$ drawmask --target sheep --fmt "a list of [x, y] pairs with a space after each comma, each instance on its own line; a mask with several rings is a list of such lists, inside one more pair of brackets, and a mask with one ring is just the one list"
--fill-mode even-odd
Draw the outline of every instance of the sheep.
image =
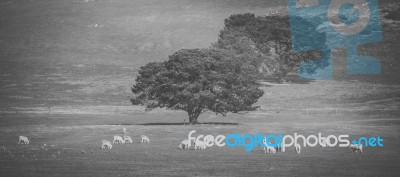
[[295, 149], [298, 155], [299, 154], [301, 153], [301, 145], [297, 144], [295, 144]]
[[204, 138], [204, 144], [205, 142], [208, 146], [209, 145], [213, 146], [214, 145], [214, 141], [213, 137], [207, 136], [205, 137]]
[[182, 149], [189, 149], [190, 141], [188, 140], [184, 140], [180, 143], [179, 148]]
[[195, 144], [195, 145], [194, 149], [197, 150], [197, 149], [201, 150], [205, 150], [206, 148], [206, 146], [204, 142], [200, 141], [196, 141]]
[[264, 148], [264, 153], [268, 153], [269, 154], [270, 153], [275, 154], [276, 153], [276, 149], [273, 147], [268, 145], [267, 141], [266, 140], [266, 139], [263, 140]]
[[361, 144], [357, 145], [359, 144], [351, 144], [350, 147], [353, 151], [357, 153], [359, 151], [361, 154], [363, 150], [362, 149], [363, 145]]
[[107, 149], [105, 148], [111, 149], [112, 147], [112, 145], [110, 141], [106, 140], [102, 140], [102, 149]]
[[145, 135], [141, 135], [141, 143], [150, 143], [150, 139], [146, 136]]
[[120, 136], [115, 135], [114, 137], [113, 144], [120, 144], [118, 143], [124, 144], [125, 143], [124, 139]]
[[131, 143], [133, 143], [133, 141], [131, 137], [126, 135], [124, 135], [124, 142], [128, 144]]
[[277, 150], [276, 149], [272, 147], [267, 145], [267, 146], [264, 147], [264, 153], [270, 153], [275, 154]]
[[19, 139], [18, 144], [29, 144], [30, 142], [28, 138], [24, 136], [19, 136]]
[[123, 128], [124, 135], [125, 134], [127, 134], [126, 128]]

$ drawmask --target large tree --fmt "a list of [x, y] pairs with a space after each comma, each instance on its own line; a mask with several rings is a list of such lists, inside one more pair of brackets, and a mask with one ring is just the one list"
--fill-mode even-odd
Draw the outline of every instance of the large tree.
[[[212, 46], [214, 47], [228, 50], [234, 53], [241, 62], [243, 66], [251, 65], [260, 71], [277, 77], [283, 82], [287, 74], [295, 70], [299, 64], [305, 61], [317, 60], [321, 58], [320, 53], [316, 51], [300, 52], [296, 52], [292, 50], [291, 28], [301, 28], [299, 27], [290, 27], [288, 16], [256, 16], [250, 13], [244, 14], [235, 14], [226, 19], [224, 23], [225, 24], [224, 29], [220, 31], [219, 40]], [[310, 41], [307, 37], [307, 35], [320, 35], [322, 40], [317, 42], [325, 44], [325, 33], [318, 31], [318, 25], [298, 17], [292, 17], [302, 22], [301, 25], [305, 25], [308, 31], [305, 31], [304, 38], [302, 41], [303, 46], [306, 47], [316, 41]], [[322, 68], [327, 66], [326, 63], [320, 63], [320, 65], [311, 66], [303, 72], [313, 73], [318, 68]]]
[[189, 122], [193, 124], [197, 123], [198, 116], [207, 111], [211, 111], [225, 116], [228, 112], [237, 113], [254, 110], [258, 107], [251, 106], [262, 96], [264, 92], [258, 88], [259, 85], [253, 76], [252, 70], [240, 65], [229, 52], [211, 49], [191, 49], [189, 50], [181, 50], [170, 56], [168, 61], [160, 62], [150, 63], [140, 68], [139, 75], [136, 80], [136, 84], [132, 88], [132, 92], [136, 95], [131, 99], [132, 105], [141, 105], [145, 106], [147, 111], [157, 108], [166, 108], [174, 110], [182, 110], [187, 112], [189, 117]]

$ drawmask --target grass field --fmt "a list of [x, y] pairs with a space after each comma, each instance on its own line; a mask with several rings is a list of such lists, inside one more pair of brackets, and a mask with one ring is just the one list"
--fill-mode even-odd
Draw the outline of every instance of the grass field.
[[[398, 148], [400, 144], [399, 138], [400, 128], [398, 99], [369, 98], [376, 102], [364, 100], [369, 97], [360, 92], [359, 100], [345, 96], [341, 89], [357, 91], [356, 83], [332, 81], [318, 81], [308, 84], [269, 85], [264, 88], [271, 92], [278, 91], [282, 94], [267, 94], [262, 98], [263, 106], [261, 110], [242, 115], [229, 114], [226, 118], [209, 113], [202, 115], [199, 121], [207, 124], [193, 126], [183, 125], [184, 112], [160, 110], [146, 113], [134, 108], [122, 108], [118, 114], [106, 111], [106, 107], [99, 107], [97, 113], [90, 111], [97, 107], [82, 107], [79, 113], [73, 112], [60, 114], [56, 112], [37, 111], [1, 114], [0, 145], [6, 148], [0, 152], [1, 171], [4, 176], [137, 176], [141, 175], [156, 176], [271, 176], [396, 176], [399, 172], [400, 156]], [[349, 134], [351, 138], [378, 136], [384, 137], [384, 147], [379, 148], [366, 147], [363, 154], [356, 154], [349, 148], [329, 147], [303, 148], [301, 155], [296, 153], [294, 149], [271, 155], [264, 154], [261, 147], [257, 147], [251, 153], [246, 153], [244, 148], [214, 147], [201, 151], [178, 149], [179, 142], [187, 138], [187, 134], [192, 130], [197, 130], [196, 135], [228, 135], [236, 132], [242, 134], [254, 134], [259, 132], [263, 134], [276, 133], [292, 134], [296, 132], [306, 135], [318, 134], [329, 135]], [[101, 139], [112, 140], [113, 135], [123, 134], [122, 127], [127, 128], [128, 132], [134, 139], [134, 144], [116, 145], [110, 150], [101, 150]], [[31, 141], [31, 145], [17, 145], [18, 135], [27, 135]], [[139, 144], [139, 138], [143, 133], [151, 138], [151, 144]], [[286, 97], [293, 90], [311, 89], [315, 91]], [[333, 87], [327, 92], [318, 91], [331, 84], [342, 87]], [[393, 86], [387, 89], [398, 94], [398, 87]], [[41, 149], [42, 144], [47, 144], [48, 150]], [[329, 96], [342, 99], [330, 101]], [[360, 88], [372, 85], [365, 85], [360, 84]], [[317, 98], [326, 95], [322, 100]]]

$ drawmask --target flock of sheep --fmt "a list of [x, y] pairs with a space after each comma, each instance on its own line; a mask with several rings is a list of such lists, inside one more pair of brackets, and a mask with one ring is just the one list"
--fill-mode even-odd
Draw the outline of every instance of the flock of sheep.
[[[204, 142], [202, 141], [197, 140], [193, 142], [191, 142], [188, 140], [183, 140], [178, 147], [181, 149], [190, 149], [190, 146], [193, 145], [195, 150], [202, 150], [206, 149], [206, 146]], [[283, 151], [282, 150], [281, 145], [280, 145], [276, 147], [269, 146], [266, 140], [266, 139], [263, 140], [264, 148], [264, 153], [266, 153], [270, 154], [270, 153], [274, 154], [279, 150]], [[301, 146], [298, 144], [296, 144], [295, 147], [296, 152], [299, 154], [301, 153]], [[206, 139], [205, 139], [204, 141], [210, 141]]]
[[[113, 140], [112, 143], [110, 141], [106, 140], [102, 140], [102, 143], [101, 148], [104, 149], [112, 149], [112, 144], [128, 144], [133, 143], [133, 141], [131, 137], [125, 134], [127, 134], [126, 128], [123, 128], [124, 136], [122, 137], [118, 135], [115, 135]], [[192, 142], [188, 140], [184, 140], [177, 146], [181, 149], [190, 149], [191, 146], [194, 145], [194, 150], [205, 150], [207, 146], [206, 146], [204, 142], [199, 140]], [[266, 139], [263, 140], [264, 148], [264, 153], [273, 154], [275, 154], [278, 150], [282, 151], [282, 146], [280, 145], [276, 147], [269, 146], [266, 140]], [[363, 149], [363, 148], [362, 144], [358, 145], [359, 144], [351, 144], [350, 147], [354, 152], [358, 153], [358, 152], [362, 153]], [[19, 136], [19, 139], [18, 144], [28, 144], [30, 143], [29, 139], [25, 136]], [[150, 139], [146, 136], [145, 135], [141, 135], [141, 143], [150, 143]], [[301, 147], [299, 144], [295, 144], [294, 149], [295, 147], [295, 151], [299, 154], [301, 153]], [[321, 142], [321, 147], [327, 147], [326, 139], [324, 137]], [[205, 141], [209, 141], [211, 140], [205, 139], [203, 140]]]
[[[115, 135], [113, 140], [112, 143], [110, 141], [106, 140], [102, 140], [101, 148], [104, 149], [112, 149], [114, 143], [115, 144], [129, 144], [133, 143], [133, 141], [132, 137], [127, 135], [127, 133], [126, 128], [123, 128], [124, 135], [123, 136]], [[29, 145], [31, 144], [31, 141], [25, 136], [19, 136], [18, 139], [18, 144]], [[56, 150], [56, 145], [52, 145], [48, 146], [45, 144], [39, 147], [41, 148], [39, 149], [33, 146], [29, 147], [34, 150], [38, 150], [42, 149], [47, 151], [51, 146], [53, 150]], [[57, 156], [61, 155], [61, 153], [62, 149], [64, 153], [67, 153], [67, 148], [62, 148], [57, 150], [51, 157], [55, 160]], [[3, 147], [0, 147], [0, 151], [4, 152], [8, 152], [12, 158], [16, 155], [10, 150], [8, 150], [5, 146], [1, 146]], [[150, 141], [149, 137], [145, 136], [146, 135], [141, 135], [141, 143], [150, 143]], [[33, 156], [33, 160], [38, 160], [38, 158], [35, 153]], [[87, 152], [83, 149], [79, 152], [84, 155]], [[22, 155], [23, 159], [27, 160], [27, 159], [24, 154]], [[91, 148], [90, 152], [94, 154], [93, 148]]]
[[[269, 146], [265, 138], [263, 141], [264, 146], [265, 145], [264, 149], [264, 153], [270, 153], [275, 154], [278, 150], [282, 151], [282, 147], [283, 146], [279, 145], [276, 147]], [[358, 153], [358, 152], [362, 153], [363, 150], [362, 149], [363, 145], [361, 143], [360, 145], [356, 144], [351, 144], [350, 147], [354, 152]], [[321, 137], [321, 142], [320, 146], [323, 147], [327, 147], [327, 139], [323, 137]], [[295, 144], [294, 147], [296, 152], [299, 154], [301, 153], [301, 145], [297, 144]], [[268, 143], [271, 144], [273, 143]]]
[[196, 141], [192, 142], [188, 140], [183, 140], [178, 147], [181, 149], [190, 149], [190, 146], [193, 145], [194, 145], [194, 149], [197, 150], [205, 150], [206, 148], [206, 146], [204, 142], [202, 141]]
[[[190, 149], [191, 145], [194, 145], [194, 150], [205, 150], [206, 148], [205, 142], [197, 140], [195, 141], [183, 140], [178, 147], [181, 149]], [[274, 154], [278, 151], [282, 151], [282, 146], [281, 144], [276, 147], [270, 146], [271, 143], [268, 144], [267, 141], [266, 139], [263, 140], [264, 148], [264, 153], [269, 154]], [[359, 144], [351, 144], [350, 147], [354, 152], [358, 153], [358, 152], [362, 153], [362, 144], [358, 145]], [[297, 144], [295, 144], [294, 147], [297, 154], [300, 154], [301, 152], [301, 145]], [[322, 138], [321, 143], [321, 147], [327, 147], [327, 139], [323, 137]], [[211, 141], [206, 139], [205, 139], [204, 141]]]
[[207, 146], [206, 146], [205, 142], [209, 142], [214, 140], [210, 137], [205, 136], [204, 141], [196, 140], [192, 142], [188, 140], [184, 140], [180, 143], [178, 147], [181, 149], [190, 149], [191, 145], [194, 145], [194, 150], [205, 150]]
[[[125, 144], [133, 143], [133, 141], [131, 137], [127, 135], [125, 135], [124, 135], [122, 139], [122, 137], [118, 135], [115, 135], [112, 143], [110, 141], [106, 140], [102, 140], [102, 143], [101, 148], [104, 149], [112, 149], [112, 144]], [[18, 144], [24, 144], [28, 145], [30, 143], [29, 139], [25, 136], [19, 136]], [[146, 136], [145, 135], [141, 135], [141, 143], [150, 143], [150, 139]], [[126, 134], [127, 133], [126, 128], [123, 128], [123, 130], [124, 134]]]
[[[113, 144], [129, 144], [133, 143], [133, 141], [131, 137], [125, 134], [127, 134], [126, 128], [123, 128], [124, 136], [122, 137], [118, 135], [115, 135], [112, 144], [111, 143], [111, 142], [107, 140], [102, 140], [102, 144], [101, 148], [104, 149], [112, 149], [112, 145]], [[141, 135], [141, 143], [150, 143], [150, 139], [145, 135]]]

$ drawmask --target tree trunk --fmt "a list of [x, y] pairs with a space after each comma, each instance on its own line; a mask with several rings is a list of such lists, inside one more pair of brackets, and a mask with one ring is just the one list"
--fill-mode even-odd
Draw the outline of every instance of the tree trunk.
[[201, 113], [189, 113], [191, 112], [188, 113], [189, 117], [189, 124], [198, 124], [198, 121], [197, 120], [200, 114]]
[[199, 117], [197, 116], [198, 117], [193, 116], [189, 116], [189, 124], [198, 124], [197, 118]]

